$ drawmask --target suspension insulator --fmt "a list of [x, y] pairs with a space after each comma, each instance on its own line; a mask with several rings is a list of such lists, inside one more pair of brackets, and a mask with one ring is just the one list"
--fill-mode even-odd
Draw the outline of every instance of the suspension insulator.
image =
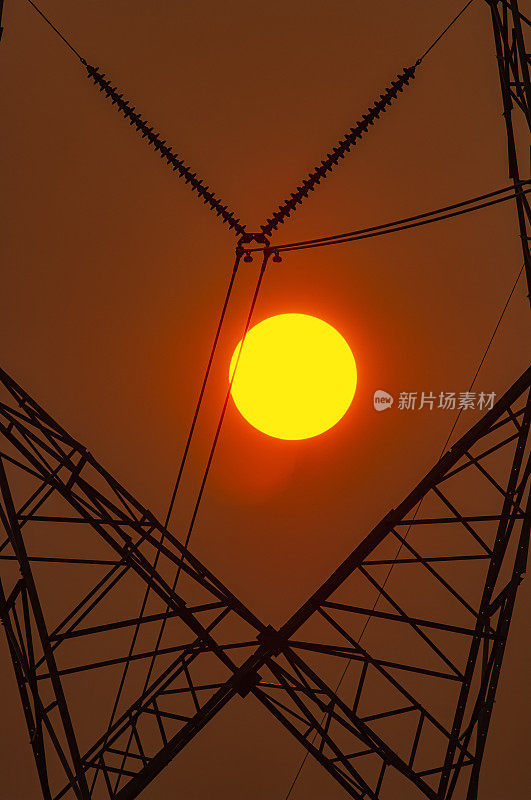
[[261, 228], [264, 234], [268, 236], [282, 224], [302, 201], [338, 163], [367, 131], [387, 108], [397, 97], [415, 76], [416, 64], [405, 69], [391, 84], [362, 118], [339, 142], [326, 157], [308, 176], [291, 196], [276, 211]]
[[85, 63], [85, 67], [89, 76], [99, 88], [111, 101], [121, 113], [147, 142], [152, 145], [166, 163], [181, 176], [194, 192], [226, 223], [240, 236], [245, 232], [245, 226], [240, 221], [214, 194], [178, 156], [172, 152], [172, 148], [166, 144], [154, 130], [116, 88], [109, 81], [98, 68]]

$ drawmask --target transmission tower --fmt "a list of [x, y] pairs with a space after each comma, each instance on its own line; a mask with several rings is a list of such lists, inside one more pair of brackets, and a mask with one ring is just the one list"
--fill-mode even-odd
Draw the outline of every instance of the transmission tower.
[[507, 141], [509, 176], [513, 180], [517, 196], [515, 201], [528, 289], [528, 294], [531, 295], [531, 258], [529, 245], [531, 232], [531, 210], [527, 196], [523, 194], [520, 182], [521, 168], [518, 163], [524, 164], [523, 169], [529, 173], [531, 165], [531, 148], [529, 136], [531, 132], [531, 92], [530, 69], [531, 57], [527, 51], [524, 35], [524, 27], [529, 28], [531, 21], [520, 12], [517, 0], [489, 0], [499, 74]]
[[[313, 594], [278, 630], [263, 622], [223, 585], [174, 534], [128, 492], [98, 461], [7, 374], [0, 370], [0, 523], [6, 536], [0, 542], [0, 611], [44, 800], [63, 798], [125, 800], [135, 798], [234, 697], [252, 695], [353, 798], [379, 800], [399, 797], [477, 800], [480, 770], [514, 604], [526, 566], [530, 534], [530, 474], [531, 372], [529, 368], [482, 418], [446, 452], [401, 503], [387, 514]], [[296, 245], [270, 245], [269, 237], [342, 159], [412, 80], [425, 55], [401, 72], [364, 116], [254, 234], [249, 232], [96, 67], [90, 66], [67, 42], [99, 89], [211, 210], [238, 235], [235, 265], [220, 326], [240, 259], [251, 260], [255, 251], [263, 253], [261, 276], [269, 258]], [[531, 129], [529, 66], [522, 29], [530, 24], [514, 0], [489, 0], [508, 141], [508, 160], [527, 280], [531, 286], [529, 189], [521, 168], [521, 153]], [[143, 599], [140, 612], [131, 613], [131, 598]], [[122, 671], [117, 693], [114, 677], [116, 667]], [[89, 685], [91, 714], [85, 713]]]

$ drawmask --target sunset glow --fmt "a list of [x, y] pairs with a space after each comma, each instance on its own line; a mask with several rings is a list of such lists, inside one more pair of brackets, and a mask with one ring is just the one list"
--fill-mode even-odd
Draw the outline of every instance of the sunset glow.
[[251, 425], [267, 435], [280, 439], [297, 440], [314, 437], [330, 429], [344, 416], [352, 401], [356, 389], [357, 375], [355, 359], [349, 346], [341, 334], [324, 320], [308, 315], [291, 313], [274, 316], [264, 320], [248, 330], [242, 350], [240, 341], [232, 356], [229, 372], [230, 380], [237, 365], [231, 393], [238, 410]]

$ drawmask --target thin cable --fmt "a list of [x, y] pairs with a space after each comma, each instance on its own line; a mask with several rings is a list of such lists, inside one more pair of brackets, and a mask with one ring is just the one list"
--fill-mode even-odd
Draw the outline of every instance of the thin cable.
[[[267, 249], [274, 253], [282, 251], [288, 252], [356, 241], [364, 239], [373, 238], [444, 220], [475, 211], [513, 199], [523, 194], [529, 194], [531, 189], [514, 192], [514, 187], [510, 186], [490, 193], [409, 217], [370, 227], [310, 240], [306, 240], [260, 248], [249, 248], [248, 252], [262, 252]], [[480, 200], [498, 195], [509, 191], [514, 193], [483, 203], [479, 203]], [[517, 186], [527, 185], [531, 182], [527, 180], [522, 182]], [[450, 213], [443, 214], [447, 209], [458, 209]]]
[[[205, 468], [194, 508], [187, 532], [183, 550], [180, 557], [178, 569], [170, 591], [175, 591], [191, 538], [210, 471], [229, 401], [234, 380], [247, 334], [248, 333], [262, 283], [270, 253], [264, 253], [258, 278], [253, 295], [234, 369], [222, 408]], [[169, 615], [170, 606], [168, 605], [162, 619], [153, 653], [143, 687], [142, 694], [147, 690]], [[122, 758], [122, 768], [128, 755], [134, 733], [131, 732], [126, 750]], [[237, 264], [243, 254], [238, 247]], [[115, 792], [120, 780], [120, 775], [118, 775], [115, 786]]]
[[[523, 264], [518, 274], [497, 322], [483, 355], [480, 361], [468, 391], [470, 392], [475, 384], [478, 375], [491, 347], [493, 341], [502, 321], [508, 306], [516, 288], [525, 267], [525, 264]], [[444, 447], [446, 447], [456, 427], [463, 409], [461, 408], [456, 418]]]
[[[462, 209], [466, 206], [478, 205], [483, 201], [513, 191], [513, 195], [499, 199], [503, 201], [515, 198], [515, 185], [510, 185], [503, 188], [480, 195], [431, 210], [422, 212], [411, 216], [365, 228], [353, 230], [337, 234], [305, 240], [276, 245], [270, 249], [281, 250], [323, 243], [334, 243], [360, 236], [367, 233], [376, 233], [389, 228], [398, 228], [408, 223], [439, 215], [450, 211]], [[517, 186], [529, 185], [530, 180], [523, 180]], [[253, 248], [254, 252], [265, 248]]]
[[230, 298], [239, 266], [242, 254], [241, 250], [237, 250], [234, 266], [230, 279], [214, 340], [209, 357], [198, 400], [190, 428], [171, 498], [165, 520], [164, 527], [167, 528], [170, 520], [176, 496], [179, 487], [190, 446], [203, 400], [206, 387], [225, 317]]
[[87, 64], [85, 60], [78, 51], [71, 43], [55, 25], [51, 21], [37, 5], [31, 0], [26, 0], [33, 8], [43, 19], [47, 24], [60, 38], [66, 45], [76, 56], [84, 65]]
[[253, 296], [236, 360], [234, 368], [224, 402], [209, 455], [203, 476], [200, 488], [188, 530], [184, 548], [185, 553], [182, 556], [175, 582], [177, 582], [183, 560], [185, 556], [187, 547], [190, 540], [197, 516], [218, 441], [231, 394], [233, 384], [241, 355], [250, 325], [262, 283], [270, 253], [264, 253], [259, 275]]
[[[326, 241], [316, 244], [292, 247], [285, 247], [284, 251], [292, 251], [310, 249], [337, 244], [342, 244], [369, 238], [377, 238], [386, 234], [395, 233], [456, 217], [502, 203], [508, 200], [514, 199], [518, 196], [516, 193], [502, 198], [483, 203], [446, 214], [393, 228], [381, 229], [373, 234], [358, 235], [332, 241]], [[518, 194], [529, 194], [531, 190], [526, 190]]]
[[[524, 269], [525, 263], [520, 269], [515, 280], [477, 368], [468, 390], [470, 392], [474, 386], [482, 366], [487, 356], [519, 281]], [[398, 548], [371, 610], [375, 610], [407, 539], [413, 523], [419, 513], [424, 497], [418, 503], [403, 539]], [[293, 790], [309, 756], [309, 750], [304, 756], [285, 796], [284, 800], [289, 800]], [[446, 449], [462, 413], [462, 407], [458, 413], [439, 455], [439, 461]], [[334, 691], [334, 695], [338, 692], [350, 666], [351, 662], [347, 662]], [[359, 645], [372, 618], [368, 614], [357, 641]], [[318, 735], [316, 730], [312, 739], [312, 745]], [[321, 721], [321, 726], [327, 716], [325, 712]]]
[[419, 59], [419, 63], [423, 61], [423, 60], [428, 54], [441, 40], [466, 10], [472, 4], [473, 0], [469, 0], [461, 10], [452, 20], [426, 50], [423, 54]]

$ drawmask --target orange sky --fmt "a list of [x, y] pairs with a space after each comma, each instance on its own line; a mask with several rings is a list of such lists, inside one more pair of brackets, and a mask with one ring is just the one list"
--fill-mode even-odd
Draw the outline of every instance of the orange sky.
[[[79, 64], [24, 2], [7, 1], [0, 52], [3, 176], [2, 209], [3, 291], [0, 296], [2, 365], [161, 518], [165, 512], [233, 258], [234, 237], [149, 150], [89, 82]], [[521, 263], [514, 209], [508, 204], [440, 224], [359, 243], [290, 254], [268, 268], [254, 320], [289, 312], [313, 314], [329, 321], [350, 343], [358, 366], [358, 390], [345, 420], [320, 438], [299, 442], [273, 441], [247, 425], [231, 404], [192, 544], [193, 551], [260, 616], [274, 625], [284, 620], [436, 459], [453, 421], [451, 412], [373, 412], [373, 391], [463, 391], [467, 388]], [[462, 3], [382, 0], [379, 4], [307, 1], [162, 3], [45, 0], [43, 6], [90, 62], [100, 67], [175, 148], [252, 229], [265, 219], [405, 66], [411, 65]], [[281, 242], [330, 234], [403, 217], [507, 185], [506, 146], [489, 12], [485, 3], [476, 2], [419, 69], [415, 81], [355, 149], [274, 238]], [[283, 798], [301, 756], [299, 746], [252, 702], [234, 703], [144, 795], [149, 800], [183, 795], [190, 800]], [[483, 770], [482, 800], [521, 795], [527, 778], [528, 697], [530, 587], [526, 582], [519, 597]], [[187, 521], [226, 383], [228, 360], [240, 336], [258, 264], [243, 265], [173, 523], [176, 532]], [[2, 800], [38, 797], [36, 772], [19, 766], [31, 756], [3, 639], [0, 666], [7, 697], [1, 724]], [[521, 282], [476, 387], [501, 394], [527, 364], [523, 335], [528, 303]], [[339, 800], [344, 793], [313, 763], [305, 771], [291, 800]], [[458, 433], [478, 419], [478, 412], [465, 413]]]

